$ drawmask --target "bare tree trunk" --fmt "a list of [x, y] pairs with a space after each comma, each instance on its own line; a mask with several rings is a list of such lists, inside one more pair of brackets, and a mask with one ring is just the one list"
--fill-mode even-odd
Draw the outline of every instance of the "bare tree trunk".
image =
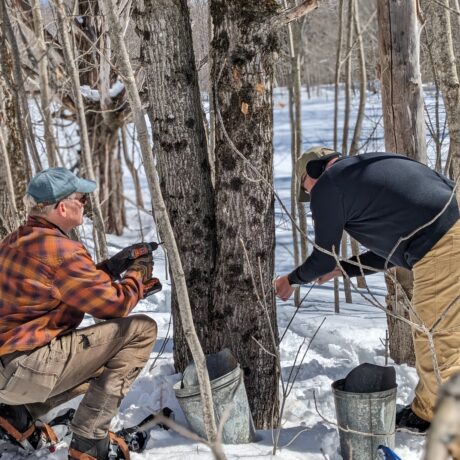
[[[422, 3], [426, 13], [426, 21], [425, 28], [427, 39], [427, 43], [435, 65], [441, 91], [443, 95], [445, 109], [448, 123], [450, 142], [448, 160], [445, 167], [445, 173], [450, 174], [455, 181], [460, 175], [460, 85], [453, 45], [451, 20], [449, 6], [449, 0], [442, 0], [437, 3], [424, 1]], [[456, 193], [458, 203], [460, 204], [460, 187], [458, 187]]]
[[[359, 66], [360, 72], [359, 99], [359, 107], [352, 140], [349, 153], [350, 156], [355, 155], [358, 153], [360, 139], [365, 112], [365, 108], [367, 96], [367, 82], [366, 69], [365, 54], [360, 22], [359, 5], [359, 1], [354, 0], [354, 12], [353, 16], [354, 28], [357, 37], [358, 43]], [[357, 256], [360, 252], [358, 242], [351, 237], [351, 247], [353, 256]], [[365, 277], [359, 276], [357, 279], [357, 286], [360, 288], [366, 288], [366, 284]]]
[[[191, 304], [193, 308], [193, 318], [199, 339], [206, 353], [216, 351], [213, 340], [212, 293], [216, 246], [213, 186], [211, 180], [211, 169], [209, 161], [193, 47], [188, 8], [186, 0], [144, 0], [144, 9], [136, 12], [137, 30], [142, 39], [142, 57], [147, 80], [149, 106], [148, 113], [155, 139], [154, 145], [160, 184], [181, 258]], [[174, 357], [176, 369], [182, 372], [191, 359], [179, 311], [180, 307], [177, 288], [174, 282], [171, 303], [174, 322]]]
[[119, 129], [121, 130], [122, 148], [125, 162], [130, 172], [132, 177], [135, 190], [136, 198], [136, 203], [139, 208], [144, 208], [144, 202], [142, 194], [141, 189], [140, 181], [137, 169], [135, 167], [134, 162], [129, 156], [129, 150], [127, 140], [126, 130], [126, 126], [123, 126]]
[[[66, 18], [64, 9], [63, 0], [53, 0], [58, 19], [58, 26], [60, 31], [67, 68], [71, 77], [73, 94], [76, 107], [80, 131], [80, 140], [87, 177], [92, 180], [96, 180], [94, 170], [89, 141], [83, 99], [81, 92], [81, 88], [79, 75], [73, 54], [70, 39], [70, 35], [68, 30], [69, 22]], [[108, 255], [105, 234], [105, 228], [99, 200], [97, 194], [91, 194], [90, 199], [94, 217], [95, 241], [96, 256], [98, 261], [105, 259]]]
[[167, 248], [180, 309], [180, 313], [185, 335], [196, 365], [203, 406], [203, 416], [208, 440], [214, 443], [217, 437], [217, 429], [214, 414], [211, 388], [204, 355], [195, 330], [185, 278], [185, 274], [181, 262], [179, 252], [163, 198], [159, 181], [153, 159], [149, 137], [143, 109], [126, 47], [123, 38], [123, 32], [117, 17], [117, 8], [115, 0], [101, 0], [102, 9], [109, 25], [109, 31], [119, 63], [128, 95], [137, 131], [153, 205], [153, 210]]
[[[385, 146], [387, 151], [401, 153], [422, 162], [426, 163], [426, 146], [422, 88], [419, 62], [420, 46], [420, 26], [416, 2], [403, 0], [377, 0], [379, 32], [380, 66], [385, 137]], [[404, 323], [387, 316], [390, 339], [390, 356], [398, 363], [404, 362], [413, 365], [415, 361], [410, 327]], [[388, 292], [387, 299], [388, 309], [401, 316], [409, 317], [401, 301], [401, 288], [411, 297], [413, 280], [411, 272], [402, 268], [392, 269], [398, 283], [395, 287], [390, 277], [386, 276]]]
[[[278, 47], [276, 34], [266, 21], [277, 13], [277, 2], [263, 0], [255, 4], [242, 0], [211, 0], [214, 29], [212, 48], [216, 112], [219, 116], [216, 128], [216, 218], [218, 249], [215, 273], [216, 273], [214, 307], [215, 348], [229, 347], [240, 362], [245, 374], [245, 383], [256, 428], [267, 428], [278, 424], [278, 369], [274, 355], [266, 353], [255, 340], [274, 354], [270, 328], [274, 329], [277, 341], [276, 312], [272, 286], [274, 263], [274, 193], [264, 184], [273, 182], [272, 109], [272, 95], [273, 53]], [[234, 151], [230, 141], [243, 156], [245, 161]], [[260, 303], [255, 292], [253, 278], [259, 293]], [[259, 172], [256, 178], [250, 164]]]
[[[348, 154], [348, 140], [349, 124], [351, 100], [352, 65], [352, 52], [353, 30], [353, 26], [352, 21], [354, 13], [354, 0], [349, 0], [348, 6], [347, 25], [347, 54], [346, 65], [345, 88], [345, 96], [344, 119], [342, 143], [342, 154], [346, 157]], [[347, 277], [343, 277], [345, 301], [348, 303], [352, 303], [351, 287], [350, 281]], [[348, 236], [345, 231], [342, 236], [341, 247], [341, 254], [344, 260], [348, 259]]]
[[[339, 24], [337, 46], [336, 55], [335, 78], [334, 105], [334, 127], [333, 140], [334, 150], [338, 150], [338, 123], [339, 101], [339, 94], [340, 76], [342, 63], [341, 59], [343, 38], [343, 0], [339, 0]], [[336, 314], [340, 312], [339, 283], [338, 276], [334, 280], [334, 306]]]
[[44, 26], [40, 6], [40, 0], [33, 0], [32, 10], [34, 22], [34, 26], [37, 40], [37, 44], [40, 52], [38, 67], [40, 86], [40, 91], [41, 107], [43, 115], [44, 133], [48, 162], [49, 167], [54, 167], [58, 165], [57, 160], [56, 151], [50, 107], [51, 102], [48, 72], [48, 61], [43, 28]]
[[[301, 231], [300, 236], [295, 225], [292, 226], [294, 263], [297, 267], [306, 257], [306, 241], [308, 241], [302, 234], [307, 235], [305, 209], [302, 203], [297, 202], [297, 197], [300, 178], [296, 177], [296, 171], [295, 164], [300, 155], [301, 143], [301, 102], [300, 67], [299, 63], [300, 59], [299, 48], [296, 49], [297, 40], [299, 37], [298, 24], [288, 24], [288, 29], [290, 60], [291, 65], [289, 83], [289, 112], [291, 128], [291, 163], [292, 167], [291, 186], [291, 216], [294, 221], [297, 221], [297, 210], [299, 217], [299, 224]], [[294, 304], [299, 307], [300, 301], [300, 290], [296, 289], [294, 295]], [[299, 235], [302, 248], [299, 252]], [[292, 7], [296, 4], [292, 1], [288, 4]], [[287, 7], [287, 2], [285, 1], [285, 7]]]
[[340, 81], [341, 63], [343, 36], [343, 0], [339, 0], [339, 22], [338, 37], [336, 53], [335, 77], [334, 106], [334, 127], [333, 142], [334, 150], [337, 150], [338, 146], [338, 122], [339, 100], [339, 87]]

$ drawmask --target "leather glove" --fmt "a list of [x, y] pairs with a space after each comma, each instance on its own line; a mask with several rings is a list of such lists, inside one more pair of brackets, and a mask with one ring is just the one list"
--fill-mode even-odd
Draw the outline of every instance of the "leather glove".
[[152, 254], [147, 254], [132, 261], [128, 268], [131, 272], [131, 270], [138, 271], [142, 273], [142, 279], [145, 284], [152, 276], [153, 268], [153, 259]]
[[161, 291], [162, 289], [162, 285], [159, 280], [158, 278], [151, 278], [146, 281], [144, 281], [144, 298], [145, 298], [156, 293]]
[[138, 249], [145, 248], [145, 243], [138, 243], [129, 246], [123, 249], [116, 254], [110, 258], [103, 261], [96, 265], [96, 267], [103, 270], [110, 275], [112, 279], [120, 279], [122, 273], [130, 267], [134, 261], [131, 255], [132, 251]]

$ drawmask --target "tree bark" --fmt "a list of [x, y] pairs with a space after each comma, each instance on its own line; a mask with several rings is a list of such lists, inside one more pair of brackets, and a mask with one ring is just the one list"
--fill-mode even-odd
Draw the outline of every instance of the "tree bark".
[[[416, 2], [403, 0], [377, 0], [379, 33], [380, 69], [385, 139], [385, 147], [387, 151], [400, 153], [422, 162], [426, 163], [426, 146], [422, 88], [419, 62], [420, 48], [420, 26]], [[390, 355], [397, 363], [407, 363], [414, 366], [415, 358], [410, 327], [405, 323], [388, 316]], [[411, 298], [413, 281], [412, 273], [402, 268], [390, 269], [397, 281], [396, 286], [390, 276], [386, 276], [388, 292], [387, 299], [387, 308], [396, 314], [409, 318], [408, 313], [400, 299], [403, 291]]]
[[195, 362], [200, 388], [203, 405], [203, 417], [208, 440], [213, 443], [217, 440], [217, 428], [214, 414], [211, 388], [204, 355], [195, 330], [189, 297], [185, 280], [185, 275], [180, 258], [179, 252], [163, 198], [152, 153], [146, 121], [134, 75], [129, 59], [128, 53], [123, 38], [123, 32], [117, 17], [118, 13], [115, 0], [101, 0], [103, 12], [108, 21], [110, 34], [119, 63], [121, 72], [125, 84], [137, 131], [153, 205], [153, 211], [156, 218], [170, 258], [171, 268], [178, 297], [181, 318], [186, 338]]
[[[212, 0], [210, 4], [214, 27], [214, 37], [212, 43], [213, 67], [212, 71], [217, 115], [216, 134], [216, 228], [219, 247], [217, 253], [213, 319], [215, 349], [230, 348], [242, 367], [254, 421], [257, 428], [268, 428], [278, 424], [278, 372], [275, 357], [265, 352], [254, 340], [258, 341], [268, 350], [273, 351], [270, 326], [274, 329], [277, 341], [276, 313], [272, 285], [274, 265], [274, 194], [265, 184], [264, 180], [271, 184], [273, 180], [272, 111], [272, 82], [274, 62], [273, 54], [278, 48], [277, 37], [268, 22], [277, 13], [278, 5], [273, 0], [265, 0], [255, 3], [239, 0]], [[232, 149], [229, 139], [243, 155], [244, 160]], [[253, 279], [262, 301], [258, 302]], [[260, 173], [257, 178], [248, 163]]]
[[[149, 107], [147, 111], [154, 134], [154, 146], [161, 189], [166, 205], [182, 262], [198, 337], [206, 353], [218, 350], [211, 348], [212, 337], [215, 333], [211, 317], [213, 280], [215, 265], [216, 242], [214, 204], [214, 196], [197, 74], [193, 49], [189, 13], [186, 0], [144, 0], [142, 9], [137, 10], [135, 17], [139, 36], [142, 40], [141, 57], [146, 73]], [[171, 305], [174, 321], [174, 357], [176, 369], [182, 372], [191, 360], [180, 316], [176, 286], [173, 281]]]

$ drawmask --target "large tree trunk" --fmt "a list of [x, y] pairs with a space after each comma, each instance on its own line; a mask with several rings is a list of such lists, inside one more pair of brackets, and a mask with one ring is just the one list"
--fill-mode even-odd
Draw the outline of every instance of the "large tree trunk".
[[[421, 162], [426, 163], [426, 146], [422, 88], [419, 61], [420, 26], [416, 2], [404, 0], [377, 0], [379, 32], [380, 66], [385, 137], [385, 147], [387, 151], [404, 154]], [[416, 364], [410, 327], [405, 323], [388, 316], [388, 322], [390, 342], [390, 356], [398, 363]], [[404, 291], [411, 299], [413, 282], [412, 273], [402, 268], [390, 269], [397, 281], [396, 286], [390, 276], [386, 276], [388, 290], [387, 301], [388, 309], [396, 314], [409, 318], [408, 312], [401, 300]]]
[[[450, 142], [448, 160], [446, 166], [446, 173], [450, 174], [455, 181], [460, 177], [460, 84], [454, 51], [452, 34], [451, 15], [449, 8], [449, 0], [443, 0], [438, 3], [424, 0], [422, 4], [426, 18], [425, 30], [427, 39], [427, 43], [433, 60], [437, 78], [443, 97], [448, 124]], [[457, 201], [460, 205], [460, 186], [456, 190]]]
[[[275, 0], [248, 2], [244, 0], [210, 0], [214, 29], [212, 48], [213, 78], [217, 119], [216, 126], [216, 228], [219, 247], [216, 260], [213, 323], [213, 339], [215, 349], [230, 348], [244, 370], [246, 387], [256, 427], [267, 428], [278, 422], [278, 371], [275, 357], [263, 350], [256, 340], [273, 354], [274, 346], [269, 327], [274, 329], [277, 341], [276, 313], [272, 285], [274, 265], [274, 194], [264, 181], [273, 182], [272, 111], [272, 87], [273, 53], [278, 47], [276, 34], [269, 27], [267, 19], [275, 14], [277, 7]], [[242, 155], [232, 149], [231, 141]], [[258, 291], [261, 301], [256, 297], [255, 287]]]
[[[211, 345], [214, 333], [210, 310], [212, 306], [212, 296], [216, 243], [213, 190], [196, 68], [193, 50], [189, 14], [186, 0], [144, 0], [144, 8], [137, 11], [135, 16], [139, 35], [142, 40], [142, 58], [146, 72], [149, 106], [148, 113], [154, 135], [155, 152], [158, 160], [157, 166], [162, 190], [182, 261], [197, 333], [205, 352], [215, 351]], [[174, 322], [174, 355], [176, 368], [182, 372], [191, 359], [179, 314], [177, 293], [173, 286], [172, 307]]]

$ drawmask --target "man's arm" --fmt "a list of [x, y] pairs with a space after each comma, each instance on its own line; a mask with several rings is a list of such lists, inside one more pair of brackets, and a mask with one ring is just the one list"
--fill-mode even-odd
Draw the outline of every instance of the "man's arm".
[[[373, 274], [379, 271], [383, 271], [387, 268], [391, 268], [395, 265], [390, 262], [387, 263], [387, 259], [384, 258], [370, 251], [367, 251], [359, 256], [359, 262], [363, 267], [366, 266], [374, 268], [375, 270], [368, 269], [362, 268], [362, 273], [359, 265], [352, 264], [347, 261], [341, 261], [341, 265], [342, 267], [349, 277], [353, 277], [360, 276], [364, 273], [364, 276]], [[359, 263], [358, 262], [358, 256], [353, 256], [347, 260]]]
[[143, 275], [140, 271], [128, 269], [122, 280], [118, 283], [113, 282], [109, 275], [102, 270], [97, 268], [88, 254], [82, 249], [64, 260], [56, 272], [54, 283], [54, 295], [65, 304], [80, 311], [90, 314], [95, 317], [103, 319], [117, 318], [127, 316], [143, 296]]
[[[321, 248], [339, 255], [338, 252], [345, 222], [341, 195], [338, 189], [331, 181], [328, 176], [325, 176], [315, 185], [313, 199], [311, 205], [312, 215], [314, 220], [315, 230], [315, 243]], [[292, 294], [295, 285], [308, 283], [333, 270], [336, 266], [336, 261], [334, 257], [325, 253], [315, 247], [310, 256], [306, 259], [304, 263], [287, 275], [279, 277], [275, 282], [275, 286], [276, 294], [283, 300], [287, 300]]]

